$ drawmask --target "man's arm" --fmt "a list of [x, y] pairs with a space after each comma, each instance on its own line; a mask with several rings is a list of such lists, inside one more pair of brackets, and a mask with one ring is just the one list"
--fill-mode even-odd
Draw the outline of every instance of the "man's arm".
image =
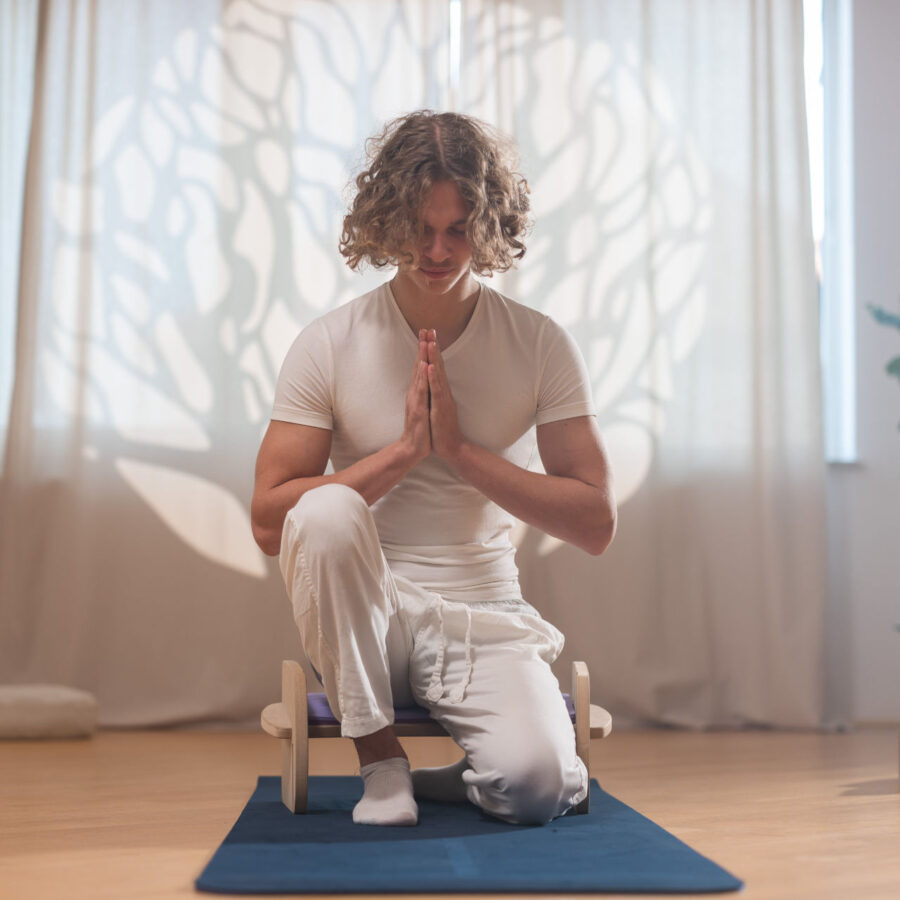
[[602, 553], [613, 539], [616, 526], [616, 509], [610, 468], [595, 416], [581, 416], [537, 426], [538, 448], [546, 474], [528, 471], [480, 446], [466, 440], [459, 432], [455, 406], [436, 343], [430, 340], [428, 370], [431, 395], [431, 425], [433, 450], [465, 480], [504, 509], [523, 521], [595, 555]]
[[609, 467], [595, 418], [590, 415], [540, 425], [537, 429], [538, 447], [546, 474], [525, 470], [478, 445], [465, 441], [460, 444], [455, 455], [446, 461], [464, 479], [511, 514], [553, 536], [573, 544], [593, 555], [600, 555], [613, 539], [616, 526], [616, 510]]
[[332, 433], [326, 429], [274, 420], [270, 422], [257, 458], [254, 491], [251, 506], [251, 519], [254, 538], [265, 554], [274, 556], [279, 553], [284, 520], [288, 512], [306, 491], [324, 484], [339, 483], [356, 489], [370, 505], [385, 494], [431, 451], [428, 415], [427, 350], [422, 341], [407, 394], [404, 432], [398, 440], [341, 471], [327, 476], [323, 474], [330, 454]]

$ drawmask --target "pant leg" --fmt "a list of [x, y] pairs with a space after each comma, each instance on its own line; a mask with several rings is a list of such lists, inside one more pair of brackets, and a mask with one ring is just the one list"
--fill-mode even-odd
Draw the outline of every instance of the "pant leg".
[[[444, 602], [441, 606], [444, 637], [442, 689], [439, 699], [427, 694], [440, 646], [440, 622], [419, 636], [411, 658], [411, 685], [418, 701], [431, 708], [432, 714], [464, 749], [471, 769], [464, 774], [469, 799], [488, 813], [506, 821], [524, 824], [544, 824], [583, 800], [588, 788], [588, 773], [576, 752], [574, 732], [558, 683], [549, 666], [561, 650], [562, 637], [554, 627], [539, 618], [516, 614], [470, 610], [471, 630], [462, 604]], [[470, 654], [467, 662], [465, 632], [470, 629]]]
[[359, 738], [392, 724], [394, 695], [401, 704], [408, 696], [408, 659], [411, 642], [397, 613], [398, 597], [395, 583], [385, 561], [371, 512], [361, 494], [348, 487], [333, 483], [306, 492], [286, 516], [279, 560], [304, 650], [322, 679], [329, 705], [341, 724], [341, 735]]

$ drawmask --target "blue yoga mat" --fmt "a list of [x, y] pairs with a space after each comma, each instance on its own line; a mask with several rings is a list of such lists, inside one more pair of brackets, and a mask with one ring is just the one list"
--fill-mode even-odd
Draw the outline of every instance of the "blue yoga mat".
[[486, 816], [472, 804], [419, 803], [419, 826], [408, 828], [353, 825], [350, 812], [362, 793], [361, 779], [351, 776], [310, 778], [308, 813], [293, 815], [281, 803], [279, 777], [263, 776], [238, 820], [196, 882], [197, 890], [226, 893], [595, 892], [721, 892], [741, 889], [742, 882], [592, 782], [591, 811], [586, 815], [567, 815], [544, 826], [514, 826]]

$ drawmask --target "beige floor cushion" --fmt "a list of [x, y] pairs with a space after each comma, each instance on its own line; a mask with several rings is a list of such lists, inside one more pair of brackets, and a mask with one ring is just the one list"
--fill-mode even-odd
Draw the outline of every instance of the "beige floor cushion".
[[29, 739], [38, 738], [63, 738], [88, 737], [96, 731], [98, 715], [98, 703], [93, 695], [85, 691], [67, 686], [46, 684], [0, 685], [0, 739], [9, 738]]

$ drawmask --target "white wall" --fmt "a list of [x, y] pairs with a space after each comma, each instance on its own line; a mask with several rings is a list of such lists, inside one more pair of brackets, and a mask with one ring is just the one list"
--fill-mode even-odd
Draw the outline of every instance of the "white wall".
[[[854, 157], [859, 465], [830, 472], [833, 525], [833, 603], [847, 602], [846, 612], [832, 617], [833, 672], [851, 676], [844, 684], [831, 683], [834, 691], [847, 691], [855, 721], [900, 720], [900, 541], [900, 381], [884, 372], [887, 362], [900, 354], [900, 330], [877, 323], [867, 308], [870, 303], [900, 315], [900, 56], [900, 4], [894, 0], [855, 0], [853, 5]], [[848, 642], [841, 644], [841, 633], [846, 625]]]

